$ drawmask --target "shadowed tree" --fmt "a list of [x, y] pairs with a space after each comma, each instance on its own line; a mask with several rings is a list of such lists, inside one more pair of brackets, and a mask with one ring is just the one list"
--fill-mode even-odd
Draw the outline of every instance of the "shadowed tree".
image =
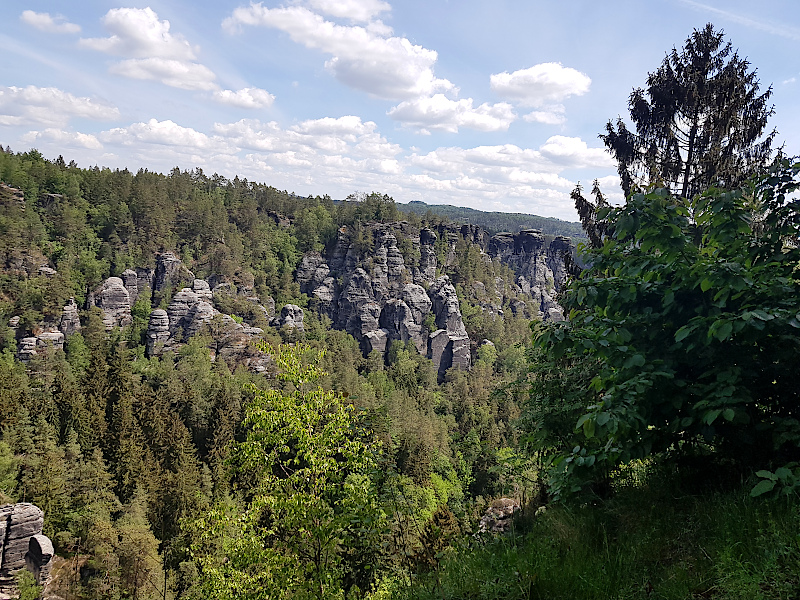
[[676, 196], [691, 198], [713, 184], [731, 190], [771, 162], [774, 131], [762, 138], [768, 119], [774, 111], [767, 103], [772, 93], [771, 86], [761, 94], [756, 72], [724, 39], [724, 32], [718, 31], [709, 23], [701, 30], [694, 30], [681, 50], [673, 48], [656, 71], [648, 75], [646, 89], [635, 88], [629, 98], [630, 117], [635, 129], [631, 131], [621, 119], [606, 124], [606, 133], [599, 135], [617, 162], [622, 187], [627, 197], [635, 188], [655, 183], [667, 188]]

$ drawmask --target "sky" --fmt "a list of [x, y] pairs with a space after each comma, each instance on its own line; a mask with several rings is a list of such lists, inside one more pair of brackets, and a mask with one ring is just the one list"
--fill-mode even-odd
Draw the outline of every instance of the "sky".
[[789, 156], [800, 154], [800, 3], [795, 0], [603, 0], [265, 0], [256, 4], [229, 0], [59, 1], [1, 1], [0, 10], [0, 143], [18, 152], [36, 148], [48, 159], [60, 155], [81, 165], [161, 171], [202, 169], [207, 175], [238, 176], [302, 195], [388, 194], [401, 203], [413, 200], [578, 220], [568, 193], [580, 182], [587, 188], [596, 177], [612, 200], [622, 200], [616, 168], [598, 136], [608, 120], [627, 116], [627, 100], [633, 88], [643, 86], [673, 47], [680, 48], [692, 31], [712, 22], [756, 69], [763, 89], [772, 86], [775, 115], [769, 120]]

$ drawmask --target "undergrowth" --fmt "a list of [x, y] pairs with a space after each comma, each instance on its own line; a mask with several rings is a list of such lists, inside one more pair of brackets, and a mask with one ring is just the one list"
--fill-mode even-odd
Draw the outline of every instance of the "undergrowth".
[[437, 570], [419, 578], [401, 592], [407, 599], [513, 599], [572, 600], [652, 599], [785, 600], [800, 599], [800, 505], [795, 498], [751, 499], [747, 485], [739, 489], [689, 494], [669, 485], [662, 484], [633, 486], [619, 489], [610, 500], [547, 507], [536, 516], [530, 510], [517, 521], [514, 532], [482, 542], [477, 540], [469, 548], [442, 559]]

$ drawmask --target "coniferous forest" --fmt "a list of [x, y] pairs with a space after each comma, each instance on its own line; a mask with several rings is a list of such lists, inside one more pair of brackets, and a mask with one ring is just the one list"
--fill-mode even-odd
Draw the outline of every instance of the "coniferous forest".
[[[794, 378], [800, 354], [800, 166], [771, 147], [769, 89], [760, 92], [756, 74], [712, 25], [694, 32], [631, 96], [631, 123], [609, 122], [602, 139], [617, 162], [627, 201], [612, 207], [596, 182], [588, 199], [579, 185], [572, 194], [581, 223], [581, 237], [565, 238], [577, 225], [539, 220], [537, 228], [494, 234], [518, 218], [470, 214], [468, 226], [431, 207], [410, 210], [379, 193], [343, 201], [299, 196], [263, 184], [175, 167], [169, 174], [80, 166], [62, 155], [51, 161], [36, 150], [0, 153], [0, 503], [30, 502], [41, 508], [55, 551], [48, 583], [42, 590], [25, 570], [16, 579], [21, 599], [521, 598], [800, 598], [800, 395]], [[124, 285], [125, 311], [110, 302], [110, 288]]]

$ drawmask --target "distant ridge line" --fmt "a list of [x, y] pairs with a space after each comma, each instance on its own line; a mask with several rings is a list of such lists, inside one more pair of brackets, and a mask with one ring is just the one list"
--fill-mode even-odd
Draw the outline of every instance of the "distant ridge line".
[[423, 215], [429, 211], [440, 216], [456, 221], [478, 225], [490, 233], [494, 234], [505, 231], [515, 233], [525, 229], [540, 229], [544, 235], [560, 235], [576, 239], [586, 239], [580, 223], [566, 221], [551, 217], [543, 217], [535, 215], [522, 213], [509, 213], [493, 211], [483, 211], [475, 209], [450, 205], [433, 205], [420, 201], [411, 201], [405, 204], [396, 204], [399, 210], [414, 214]]

